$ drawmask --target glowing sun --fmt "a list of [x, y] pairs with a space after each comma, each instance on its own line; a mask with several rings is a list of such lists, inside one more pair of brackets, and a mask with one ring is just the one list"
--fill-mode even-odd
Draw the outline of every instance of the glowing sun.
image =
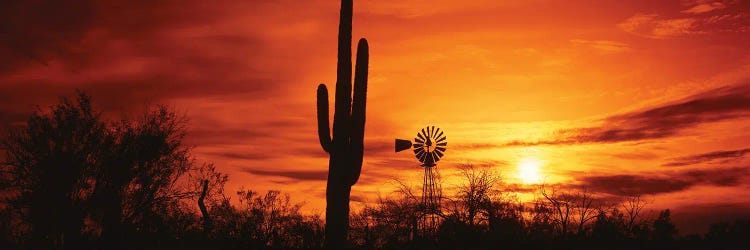
[[523, 158], [519, 160], [518, 165], [518, 178], [525, 184], [533, 184], [537, 183], [541, 180], [540, 169], [542, 162], [538, 159], [531, 157], [526, 157], [528, 158]]

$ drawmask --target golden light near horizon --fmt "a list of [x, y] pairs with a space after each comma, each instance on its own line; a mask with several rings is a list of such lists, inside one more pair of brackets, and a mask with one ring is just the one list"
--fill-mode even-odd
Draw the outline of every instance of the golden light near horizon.
[[540, 171], [540, 167], [544, 164], [542, 161], [536, 158], [532, 157], [527, 157], [519, 160], [518, 163], [518, 178], [525, 184], [534, 184], [538, 183], [541, 179]]
[[[651, 210], [671, 209], [681, 234], [702, 234], [722, 219], [750, 218], [750, 195], [738, 195], [750, 192], [750, 93], [750, 1], [597, 1], [595, 5], [585, 1], [354, 1], [350, 60], [354, 76], [360, 37], [368, 40], [366, 116], [360, 177], [349, 193], [352, 214], [377, 206], [382, 198], [399, 198], [406, 187], [420, 194], [425, 172], [411, 150], [394, 154], [394, 138], [414, 139], [414, 131], [436, 124], [450, 136], [451, 144], [435, 169], [441, 176], [443, 195], [452, 197], [469, 181], [460, 169], [469, 164], [499, 179], [496, 188], [527, 206], [538, 200], [542, 186], [570, 194], [585, 190], [615, 206], [621, 195], [649, 195]], [[87, 93], [104, 120], [140, 120], [148, 109], [164, 105], [184, 118], [184, 141], [197, 167], [208, 163], [228, 178], [223, 189], [232, 206], [243, 206], [235, 192], [247, 189], [260, 194], [273, 190], [290, 197], [290, 204], [301, 204], [300, 213], [325, 217], [330, 154], [320, 146], [317, 88], [323, 82], [327, 87], [329, 137], [335, 120], [337, 64], [341, 6], [338, 0], [278, 1], [218, 1], [210, 6], [200, 1], [174, 1], [150, 7], [130, 0], [117, 4], [82, 4], [62, 9], [53, 1], [16, 0], [3, 5], [10, 15], [0, 15], [1, 27], [14, 33], [0, 42], [0, 139], [22, 130], [33, 113], [47, 114], [64, 97], [74, 102], [78, 91]]]

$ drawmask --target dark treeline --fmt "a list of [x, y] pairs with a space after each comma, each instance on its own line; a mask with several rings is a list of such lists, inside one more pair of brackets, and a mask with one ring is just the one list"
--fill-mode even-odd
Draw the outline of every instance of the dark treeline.
[[536, 197], [531, 201], [521, 202], [514, 190], [501, 182], [500, 177], [488, 169], [466, 165], [461, 168], [462, 180], [454, 195], [442, 197], [442, 221], [429, 240], [420, 237], [421, 231], [419, 220], [422, 215], [420, 205], [421, 197], [410, 187], [398, 181], [398, 190], [387, 198], [381, 198], [374, 204], [353, 215], [350, 237], [355, 245], [367, 249], [422, 249], [426, 248], [441, 249], [744, 249], [750, 242], [750, 221], [740, 220], [713, 224], [705, 235], [679, 235], [678, 230], [672, 221], [670, 210], [654, 211], [648, 208], [650, 201], [639, 195], [608, 197], [589, 192], [585, 187], [563, 191], [557, 187], [539, 186], [533, 191]]
[[[322, 247], [325, 227], [321, 216], [300, 213], [301, 204], [292, 204], [288, 195], [277, 191], [262, 193], [244, 189], [228, 196], [223, 189], [229, 177], [217, 171], [212, 164], [198, 163], [191, 155], [190, 147], [183, 145], [187, 120], [167, 107], [154, 107], [135, 119], [105, 120], [93, 106], [89, 96], [80, 92], [75, 100], [64, 99], [49, 109], [36, 111], [24, 125], [13, 129], [2, 137], [3, 158], [0, 175], [0, 249], [318, 249]], [[538, 198], [531, 202], [522, 202], [489, 170], [468, 165], [461, 170], [463, 180], [451, 195], [442, 195], [441, 223], [427, 238], [418, 224], [421, 217], [420, 195], [407, 185], [397, 182], [397, 191], [382, 197], [351, 215], [349, 237], [351, 247], [361, 249], [563, 249], [576, 248], [646, 249], [745, 249], [750, 237], [750, 221], [739, 221], [713, 224], [705, 235], [680, 236], [667, 209], [648, 216], [647, 201], [640, 196], [604, 197], [583, 188], [574, 190], [541, 186], [534, 192]]]

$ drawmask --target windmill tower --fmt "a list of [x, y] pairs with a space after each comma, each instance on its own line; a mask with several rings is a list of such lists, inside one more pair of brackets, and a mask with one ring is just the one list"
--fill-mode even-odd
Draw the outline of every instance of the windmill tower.
[[419, 226], [422, 232], [422, 236], [429, 236], [435, 233], [442, 217], [442, 213], [440, 207], [440, 202], [441, 194], [436, 182], [437, 175], [436, 164], [444, 155], [447, 145], [446, 137], [442, 131], [434, 126], [428, 126], [417, 133], [413, 143], [409, 140], [399, 139], [395, 139], [395, 151], [397, 152], [413, 148], [414, 155], [419, 161], [424, 170], [422, 193], [422, 200], [420, 205]]

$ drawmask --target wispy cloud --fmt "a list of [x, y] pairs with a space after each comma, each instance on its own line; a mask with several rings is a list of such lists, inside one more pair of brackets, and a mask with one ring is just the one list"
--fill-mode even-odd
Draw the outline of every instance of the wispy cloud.
[[626, 44], [621, 42], [605, 40], [593, 40], [577, 39], [573, 39], [569, 41], [575, 45], [585, 46], [595, 50], [600, 53], [605, 54], [624, 52], [630, 50], [630, 47]]
[[748, 172], [747, 166], [741, 167], [683, 171], [659, 173], [644, 173], [636, 175], [609, 175], [584, 177], [579, 180], [581, 185], [591, 188], [593, 191], [598, 192], [615, 195], [635, 195], [668, 193], [682, 191], [697, 185], [730, 186], [736, 186], [741, 184], [741, 180], [747, 176]]
[[622, 152], [614, 153], [610, 154], [610, 156], [622, 159], [635, 160], [650, 160], [658, 158], [659, 156], [658, 154], [650, 152], [642, 152], [634, 151], [632, 152]]
[[662, 165], [663, 166], [680, 166], [693, 165], [703, 163], [718, 161], [724, 163], [744, 157], [746, 154], [750, 153], [750, 147], [745, 149], [735, 150], [720, 151], [716, 151], [702, 154], [691, 155], [682, 157], [674, 158], [669, 162]]
[[687, 34], [693, 34], [704, 33], [704, 31], [701, 31], [694, 28], [697, 21], [699, 20], [692, 18], [677, 18], [679, 19], [674, 19], [658, 20], [655, 25], [651, 31], [652, 35], [658, 38], [675, 36]]
[[[291, 184], [310, 181], [326, 181], [328, 176], [328, 170], [265, 170], [254, 167], [243, 167], [241, 171], [265, 178], [269, 178], [274, 182], [281, 184]], [[379, 169], [370, 169], [364, 168], [361, 176], [357, 183], [359, 185], [364, 185], [379, 184], [385, 181], [393, 179], [395, 176], [391, 174], [387, 171], [383, 171]]]
[[586, 177], [581, 180], [584, 186], [589, 187], [594, 191], [599, 192], [616, 195], [654, 194], [681, 191], [686, 189], [694, 184], [686, 180], [682, 180], [665, 177], [652, 177], [641, 175], [614, 175], [610, 176], [606, 176]]
[[318, 171], [289, 170], [278, 170], [274, 171], [264, 170], [252, 168], [244, 168], [243, 171], [254, 175], [268, 177], [283, 177], [299, 181], [323, 181], [327, 180], [328, 170]]
[[743, 84], [734, 86], [726, 86], [695, 95], [676, 102], [642, 110], [611, 116], [603, 120], [600, 126], [593, 127], [566, 129], [558, 131], [553, 139], [532, 142], [526, 141], [511, 141], [504, 145], [508, 146], [552, 145], [590, 143], [611, 143], [655, 139], [675, 136], [684, 129], [691, 128], [706, 123], [739, 118], [743, 118], [750, 113], [750, 84]]
[[617, 27], [626, 32], [639, 36], [657, 39], [664, 39], [677, 37], [687, 35], [710, 34], [729, 32], [732, 33], [738, 33], [750, 32], [750, 16], [741, 8], [731, 8], [727, 4], [719, 2], [700, 2], [689, 5], [689, 8], [681, 11], [682, 15], [674, 16], [666, 16], [654, 13], [638, 13], [620, 22]]
[[718, 2], [710, 2], [708, 3], [698, 3], [695, 5], [689, 8], [682, 11], [681, 10], [682, 13], [695, 14], [705, 13], [710, 12], [716, 10], [723, 9], [727, 7], [724, 3]]
[[227, 152], [208, 152], [207, 155], [220, 157], [232, 159], [247, 160], [264, 160], [268, 159], [273, 158], [273, 157], [267, 154], [261, 153], [247, 153]]
[[699, 203], [697, 204], [693, 203], [673, 208], [676, 212], [673, 218], [681, 233], [686, 235], [691, 234], [701, 234], [707, 232], [711, 224], [719, 222], [727, 222], [736, 220], [740, 218], [750, 218], [750, 204], [731, 200], [721, 201], [723, 202]]
[[655, 14], [637, 14], [620, 23], [616, 26], [629, 33], [647, 37], [660, 39], [682, 35], [701, 33], [703, 32], [695, 28], [698, 21], [696, 18], [685, 18], [661, 19], [659, 15]]

